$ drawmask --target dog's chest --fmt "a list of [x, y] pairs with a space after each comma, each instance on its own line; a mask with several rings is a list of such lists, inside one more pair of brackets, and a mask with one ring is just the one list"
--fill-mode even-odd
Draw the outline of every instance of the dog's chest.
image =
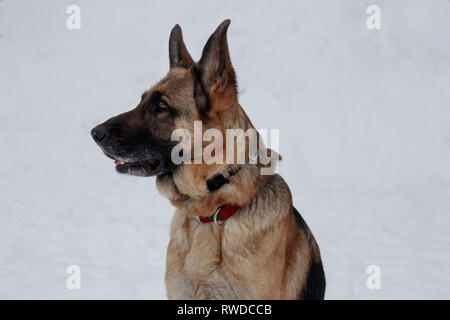
[[168, 249], [167, 260], [166, 282], [169, 295], [169, 298], [219, 299], [234, 299], [240, 296], [240, 286], [233, 272], [236, 261], [233, 258], [228, 246], [231, 234], [225, 230], [225, 226], [217, 226], [213, 224], [200, 224], [194, 220], [193, 224], [188, 228], [184, 228], [178, 231], [176, 236], [172, 238]]

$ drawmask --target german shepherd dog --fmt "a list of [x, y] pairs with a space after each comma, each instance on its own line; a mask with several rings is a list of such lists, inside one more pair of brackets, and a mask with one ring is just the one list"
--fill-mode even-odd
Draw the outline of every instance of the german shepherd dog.
[[[203, 131], [213, 127], [223, 132], [227, 129], [247, 129], [254, 128], [238, 101], [236, 77], [230, 58], [226, 34], [231, 20], [224, 20], [209, 38], [203, 50], [201, 59], [195, 63], [188, 52], [183, 40], [181, 28], [177, 25], [171, 31], [169, 42], [170, 69], [167, 75], [142, 95], [140, 103], [132, 110], [111, 118], [91, 131], [92, 137], [106, 155], [115, 160], [116, 169], [119, 173], [140, 176], [156, 176], [157, 189], [177, 208], [172, 220], [167, 255], [165, 282], [169, 299], [324, 299], [325, 279], [319, 248], [309, 228], [293, 205], [290, 189], [284, 180], [277, 174], [261, 174], [260, 169], [266, 165], [260, 162], [240, 164], [218, 163], [213, 164], [193, 163], [174, 164], [170, 153], [174, 147], [172, 132], [180, 127], [193, 135], [194, 121], [201, 121]], [[276, 153], [267, 149], [271, 156]]]

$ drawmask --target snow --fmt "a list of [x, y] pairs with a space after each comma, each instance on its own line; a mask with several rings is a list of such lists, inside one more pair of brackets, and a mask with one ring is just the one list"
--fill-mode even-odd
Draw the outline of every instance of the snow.
[[[164, 275], [170, 220], [174, 210], [166, 199], [157, 193], [154, 178], [125, 177], [115, 173], [112, 161], [102, 154], [89, 135], [90, 128], [109, 117], [132, 108], [137, 104], [141, 94], [168, 71], [167, 41], [172, 26], [177, 23], [182, 26], [186, 45], [197, 60], [208, 36], [223, 19], [230, 17], [229, 44], [240, 87], [240, 101], [258, 128], [280, 128], [281, 174], [290, 185], [296, 206], [310, 226], [320, 246], [327, 279], [326, 299], [450, 299], [450, 71], [450, 1], [385, 1], [204, 1], [42, 1], [26, 2], [2, 0], [0, 9], [0, 298], [77, 299], [108, 298], [165, 299]], [[381, 7], [382, 30], [369, 31], [366, 27], [366, 7], [375, 3]], [[81, 30], [68, 30], [66, 9], [72, 3], [81, 7]], [[381, 269], [381, 290], [369, 290], [366, 285], [368, 265], [378, 265]], [[67, 290], [68, 265], [79, 265], [81, 269], [81, 290]]]

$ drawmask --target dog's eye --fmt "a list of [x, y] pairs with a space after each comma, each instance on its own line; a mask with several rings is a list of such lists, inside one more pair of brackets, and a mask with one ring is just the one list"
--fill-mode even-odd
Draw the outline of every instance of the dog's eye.
[[168, 107], [168, 105], [164, 100], [160, 99], [159, 100], [157, 104], [158, 108], [161, 110], [166, 110]]

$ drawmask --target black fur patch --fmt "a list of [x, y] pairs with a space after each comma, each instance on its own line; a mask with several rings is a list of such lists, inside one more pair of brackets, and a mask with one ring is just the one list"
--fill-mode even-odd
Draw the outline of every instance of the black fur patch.
[[322, 262], [317, 263], [311, 262], [308, 273], [306, 286], [305, 286], [300, 295], [300, 299], [307, 300], [322, 300], [324, 299], [326, 283]]
[[[299, 295], [299, 299], [306, 300], [322, 300], [324, 299], [326, 283], [322, 262], [315, 262], [311, 261], [309, 267], [306, 284]], [[307, 236], [308, 242], [312, 241], [310, 234], [308, 226], [295, 207], [293, 207], [293, 212], [296, 222], [298, 226], [305, 234]]]
[[[300, 214], [294, 206], [293, 208], [293, 212], [295, 220], [299, 228], [303, 231], [307, 230], [308, 228], [307, 224], [306, 223]], [[309, 242], [309, 239], [308, 240]]]

